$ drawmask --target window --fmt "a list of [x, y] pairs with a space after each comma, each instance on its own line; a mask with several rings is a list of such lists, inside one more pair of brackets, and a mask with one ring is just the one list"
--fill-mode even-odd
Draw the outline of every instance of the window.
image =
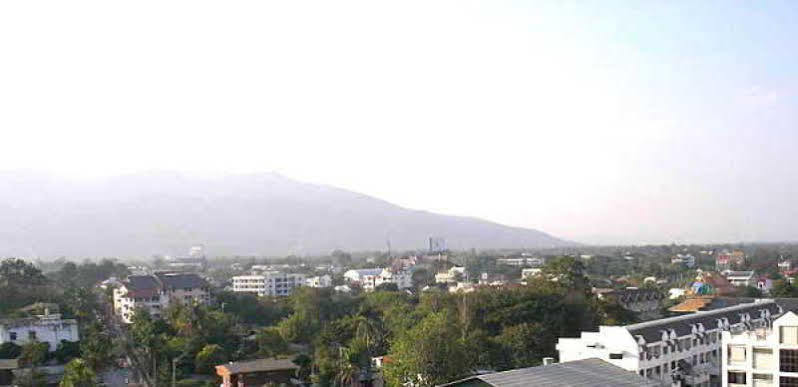
[[12, 341], [16, 341], [17, 339], [17, 333], [15, 332], [10, 332], [10, 340]]
[[611, 353], [609, 356], [610, 359], [617, 360], [623, 359], [623, 354], [621, 353]]
[[773, 376], [770, 374], [758, 374], [754, 373], [752, 377], [755, 386], [761, 384], [768, 385], [772, 383]]
[[798, 387], [798, 378], [794, 377], [786, 377], [782, 376], [781, 378], [780, 376], [780, 386], [791, 387]]
[[744, 372], [728, 372], [728, 383], [731, 384], [746, 384], [746, 373]]
[[730, 363], [736, 363], [745, 362], [746, 358], [745, 346], [738, 346], [730, 345], [728, 348], [728, 355]]
[[798, 327], [784, 326], [780, 328], [780, 343], [790, 345], [798, 345]]
[[786, 350], [782, 349], [780, 352], [780, 370], [783, 372], [798, 372], [798, 350]]
[[753, 351], [753, 365], [755, 369], [771, 369], [773, 365], [773, 355], [771, 349], [755, 348]]

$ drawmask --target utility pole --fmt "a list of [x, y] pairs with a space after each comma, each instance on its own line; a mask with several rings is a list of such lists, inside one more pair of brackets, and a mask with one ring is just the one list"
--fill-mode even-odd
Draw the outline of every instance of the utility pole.
[[172, 387], [176, 387], [176, 366], [177, 362], [181, 360], [186, 354], [185, 353], [173, 359], [172, 360], [172, 384], [171, 382]]

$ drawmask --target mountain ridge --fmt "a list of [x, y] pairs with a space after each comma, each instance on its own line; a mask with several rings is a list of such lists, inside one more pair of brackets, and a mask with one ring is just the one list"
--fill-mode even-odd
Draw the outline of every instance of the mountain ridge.
[[505, 225], [473, 217], [440, 214], [398, 206], [382, 199], [332, 186], [300, 182], [275, 173], [228, 175], [212, 178], [200, 178], [178, 173], [160, 171], [81, 181], [29, 174], [0, 173], [0, 216], [0, 249], [0, 256], [85, 257], [119, 256], [144, 257], [156, 254], [180, 254], [193, 244], [201, 243], [208, 246], [209, 255], [307, 255], [322, 254], [338, 248], [353, 251], [385, 249], [388, 239], [395, 250], [424, 248], [429, 237], [444, 237], [451, 249], [484, 248], [539, 248], [576, 245], [540, 231]]

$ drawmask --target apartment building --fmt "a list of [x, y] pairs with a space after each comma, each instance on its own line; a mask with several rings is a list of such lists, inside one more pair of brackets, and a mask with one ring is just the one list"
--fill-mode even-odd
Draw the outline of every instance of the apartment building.
[[190, 273], [157, 273], [153, 275], [140, 275], [130, 276], [118, 287], [114, 289], [114, 312], [126, 323], [131, 323], [136, 309], [146, 309], [154, 318], [160, 318], [164, 309], [172, 303], [179, 302], [185, 304], [210, 304], [210, 287], [206, 280], [196, 274]]
[[305, 279], [305, 286], [316, 288], [326, 288], [331, 287], [333, 282], [331, 275], [326, 275], [310, 277]]
[[366, 291], [372, 291], [377, 287], [383, 284], [387, 284], [391, 283], [396, 284], [399, 289], [407, 289], [412, 287], [412, 275], [410, 271], [395, 271], [385, 268], [378, 268], [374, 269], [370, 269], [350, 270], [344, 273], [344, 277], [347, 282], [351, 284], [356, 284]]
[[265, 271], [258, 274], [238, 276], [232, 277], [233, 289], [234, 292], [243, 292], [254, 293], [260, 296], [288, 296], [292, 294], [295, 289], [305, 284], [305, 275], [293, 273], [286, 273], [278, 271]]
[[782, 308], [772, 300], [758, 300], [754, 302], [714, 310], [667, 318], [624, 326], [600, 326], [598, 332], [582, 332], [580, 338], [559, 338], [557, 348], [561, 362], [593, 358], [598, 358], [645, 377], [661, 381], [672, 386], [719, 386], [721, 382], [721, 333], [732, 330], [755, 330], [758, 323], [782, 314]]
[[17, 345], [22, 346], [31, 341], [36, 341], [48, 344], [51, 352], [56, 350], [58, 345], [63, 341], [74, 342], [79, 341], [79, 334], [77, 321], [73, 319], [62, 319], [60, 313], [50, 313], [46, 310], [44, 314], [26, 318], [0, 319], [0, 345], [9, 342]]
[[736, 387], [750, 386], [757, 387], [786, 386], [798, 386], [798, 316], [789, 311], [777, 318], [746, 322], [754, 329], [744, 329], [738, 326], [722, 333], [722, 368], [723, 386]]

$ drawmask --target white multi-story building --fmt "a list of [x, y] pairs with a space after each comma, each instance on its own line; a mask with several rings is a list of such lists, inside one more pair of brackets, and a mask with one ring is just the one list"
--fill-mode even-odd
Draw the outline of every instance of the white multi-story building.
[[146, 309], [154, 318], [160, 318], [164, 309], [174, 302], [179, 302], [185, 304], [210, 304], [210, 287], [206, 280], [196, 274], [190, 273], [157, 273], [153, 275], [142, 275], [130, 276], [118, 287], [114, 289], [114, 312], [126, 323], [131, 323], [136, 309]]
[[393, 271], [388, 269], [384, 269], [377, 278], [375, 283], [377, 287], [382, 284], [395, 284], [400, 289], [408, 289], [413, 287], [412, 278], [412, 273], [409, 271]]
[[407, 289], [412, 287], [412, 274], [408, 271], [395, 271], [385, 268], [377, 268], [375, 269], [369, 269], [349, 270], [344, 275], [345, 280], [351, 284], [358, 284], [364, 291], [372, 291], [380, 285], [392, 283], [397, 285], [398, 289]]
[[287, 296], [292, 294], [295, 288], [303, 286], [305, 282], [305, 278], [304, 274], [287, 273], [276, 271], [268, 271], [253, 275], [236, 276], [232, 278], [233, 288], [233, 292], [244, 292], [255, 293], [259, 296]]
[[518, 267], [522, 267], [526, 266], [531, 267], [539, 267], [545, 265], [545, 259], [540, 257], [522, 257], [518, 258], [500, 258], [496, 260], [496, 264]]
[[673, 317], [624, 326], [600, 326], [598, 332], [583, 332], [579, 338], [560, 338], [557, 345], [561, 362], [592, 358], [598, 358], [651, 379], [656, 379], [673, 386], [715, 386], [721, 384], [721, 333], [733, 329], [754, 330], [758, 322], [780, 315], [783, 309], [772, 300], [758, 300], [757, 302], [738, 305], [715, 310]]
[[45, 314], [27, 318], [5, 319], [0, 319], [0, 345], [9, 342], [22, 346], [31, 341], [36, 341], [48, 344], [51, 352], [56, 350], [58, 346], [62, 341], [75, 342], [79, 341], [79, 334], [77, 321], [73, 319], [62, 319], [60, 314], [45, 312]]
[[466, 278], [465, 267], [459, 266], [452, 266], [448, 271], [435, 274], [435, 279], [436, 283], [455, 283], [462, 280]]
[[798, 317], [793, 312], [789, 311], [777, 318], [746, 322], [754, 329], [733, 328], [722, 333], [722, 368], [723, 386], [736, 387], [750, 386], [757, 387], [786, 386], [798, 386]]
[[375, 268], [373, 269], [367, 269], [349, 270], [344, 273], [344, 277], [347, 282], [351, 284], [356, 284], [366, 291], [373, 291], [377, 284], [377, 279], [383, 271], [385, 269], [379, 268]]
[[320, 288], [327, 288], [332, 286], [332, 277], [328, 275], [324, 275], [320, 276], [316, 276], [305, 279], [305, 285], [309, 287]]

